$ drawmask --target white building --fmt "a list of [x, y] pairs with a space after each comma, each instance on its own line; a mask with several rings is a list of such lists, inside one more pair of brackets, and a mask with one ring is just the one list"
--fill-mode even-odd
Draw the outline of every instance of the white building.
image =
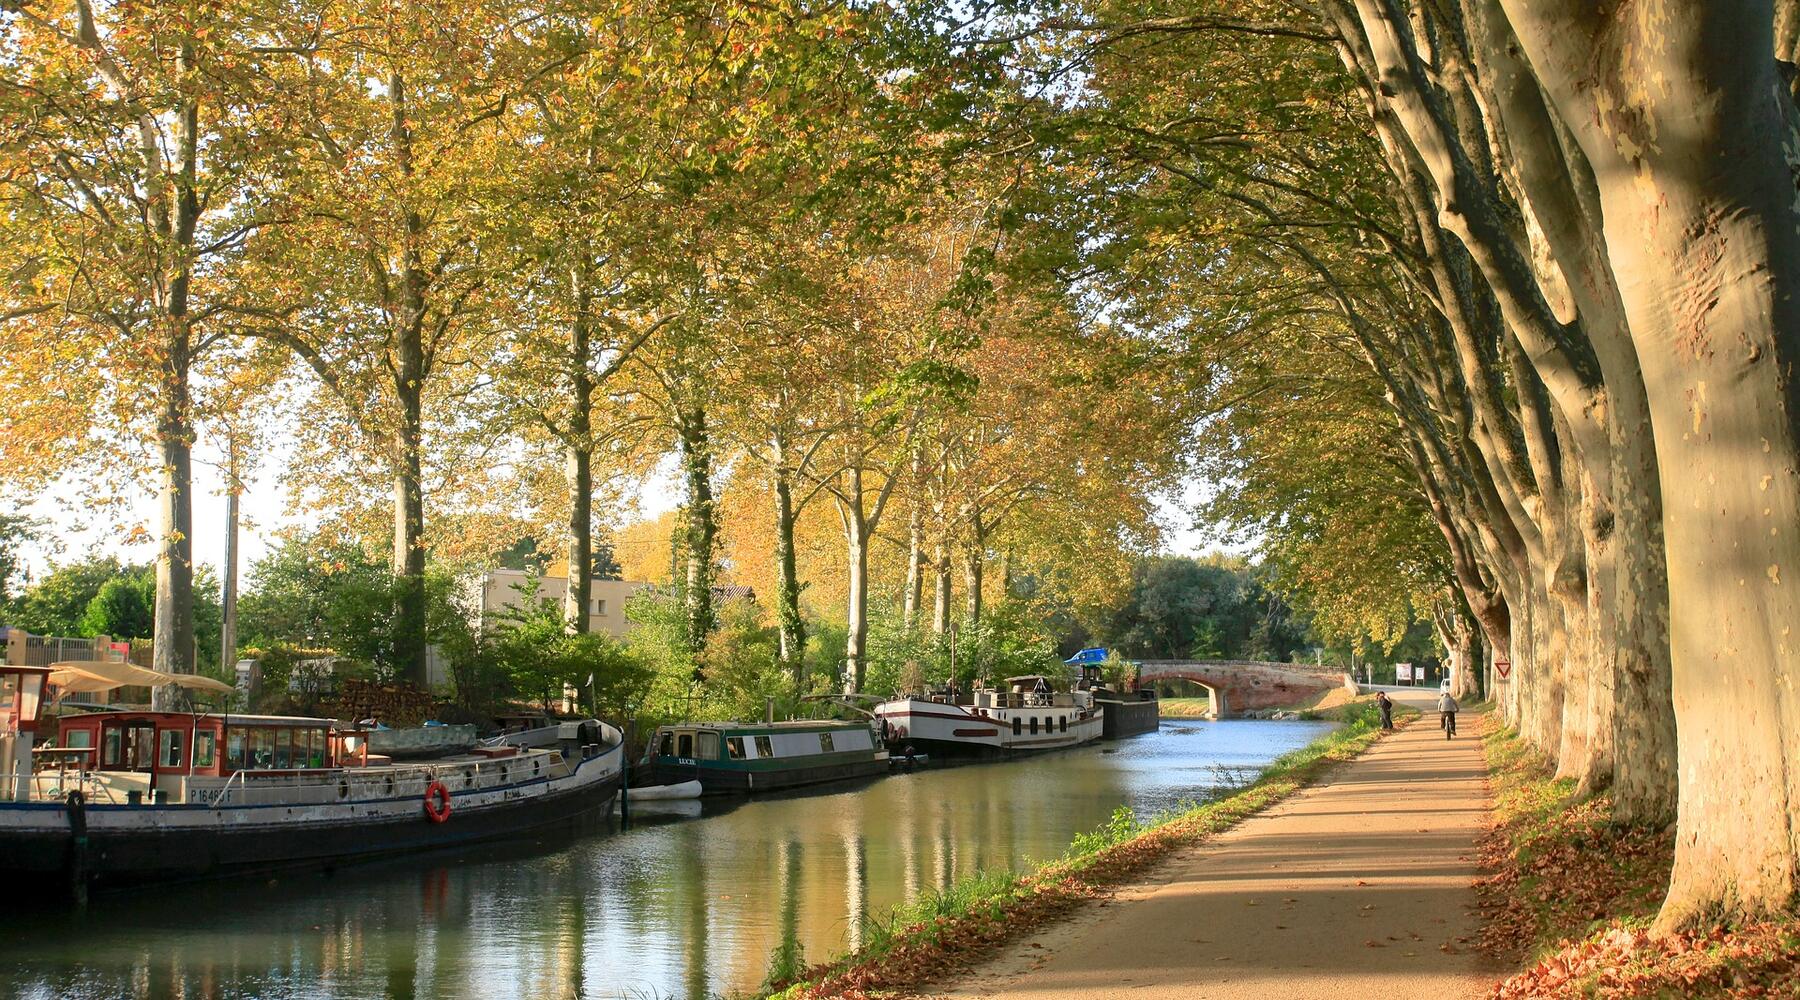
[[[531, 591], [535, 579], [539, 596], [554, 601], [560, 608], [568, 589], [567, 578], [560, 576], [539, 577], [524, 570], [496, 569], [487, 572], [473, 582], [470, 602], [477, 615], [477, 625], [484, 630], [500, 622], [510, 610], [516, 609]], [[595, 578], [590, 580], [586, 607], [590, 632], [621, 636], [630, 628], [624, 608], [627, 600], [638, 592], [652, 588], [649, 583]]]

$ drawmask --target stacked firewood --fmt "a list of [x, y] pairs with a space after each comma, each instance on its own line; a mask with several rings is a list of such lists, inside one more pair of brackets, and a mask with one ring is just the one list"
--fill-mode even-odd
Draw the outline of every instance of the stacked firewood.
[[341, 683], [335, 700], [327, 704], [328, 714], [346, 723], [373, 719], [389, 726], [416, 726], [435, 715], [435, 702], [428, 691], [406, 683], [383, 684], [347, 677]]

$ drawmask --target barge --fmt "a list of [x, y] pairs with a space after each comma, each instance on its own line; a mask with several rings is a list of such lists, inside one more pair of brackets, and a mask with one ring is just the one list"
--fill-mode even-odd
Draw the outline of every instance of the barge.
[[671, 785], [698, 780], [705, 795], [756, 793], [887, 774], [890, 760], [867, 722], [822, 721], [692, 723], [659, 727], [652, 737], [643, 760], [632, 772], [632, 788]]
[[1047, 676], [1028, 675], [1006, 679], [1008, 690], [977, 689], [968, 704], [959, 703], [953, 695], [905, 696], [876, 704], [873, 711], [891, 753], [903, 753], [908, 747], [937, 759], [960, 760], [1003, 757], [1074, 747], [1099, 739], [1103, 731], [1103, 712], [1090, 691], [1055, 692]]
[[33, 747], [44, 689], [53, 669], [0, 666], [0, 750], [0, 876], [12, 882], [61, 883], [82, 894], [89, 887], [211, 877], [298, 867], [328, 867], [344, 862], [581, 828], [604, 818], [622, 781], [623, 741], [617, 729], [594, 720], [562, 724], [554, 748], [495, 747], [437, 759], [396, 764], [369, 752], [367, 731], [328, 719], [191, 712], [124, 711], [77, 714], [61, 718], [56, 746]]

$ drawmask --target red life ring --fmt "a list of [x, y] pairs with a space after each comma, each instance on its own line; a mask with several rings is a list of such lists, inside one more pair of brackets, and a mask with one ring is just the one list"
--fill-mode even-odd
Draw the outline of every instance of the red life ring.
[[452, 812], [450, 792], [442, 782], [434, 780], [426, 787], [424, 799], [424, 810], [428, 819], [435, 823], [444, 823]]

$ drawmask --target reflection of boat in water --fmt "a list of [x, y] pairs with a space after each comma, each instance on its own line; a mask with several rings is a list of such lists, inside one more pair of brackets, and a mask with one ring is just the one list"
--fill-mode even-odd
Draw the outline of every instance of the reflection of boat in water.
[[448, 847], [571, 827], [605, 814], [621, 781], [622, 741], [618, 730], [594, 720], [562, 724], [554, 748], [499, 747], [400, 765], [369, 754], [366, 731], [315, 718], [172, 712], [97, 712], [63, 717], [55, 746], [34, 748], [39, 760], [60, 762], [53, 769], [29, 770], [45, 668], [0, 667], [0, 731], [13, 731], [0, 780], [0, 874], [16, 879], [66, 879], [75, 885], [137, 882], [335, 863], [359, 858]]
[[907, 696], [880, 703], [873, 709], [891, 753], [899, 753], [909, 746], [936, 759], [1005, 756], [1069, 748], [1099, 739], [1103, 727], [1102, 716], [1089, 691], [1055, 692], [1046, 676], [1028, 675], [1007, 679], [1008, 690], [978, 689], [965, 704], [952, 693], [924, 696]]
[[699, 781], [705, 794], [762, 792], [885, 774], [889, 768], [888, 754], [880, 747], [869, 723], [819, 720], [757, 723], [692, 723], [660, 727], [651, 739], [643, 762], [632, 771], [632, 789]]

